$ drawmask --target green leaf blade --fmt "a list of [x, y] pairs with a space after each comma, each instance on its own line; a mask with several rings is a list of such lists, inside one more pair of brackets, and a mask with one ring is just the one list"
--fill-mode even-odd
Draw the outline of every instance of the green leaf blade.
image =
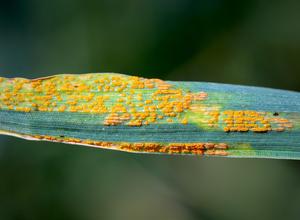
[[174, 82], [155, 79], [147, 79], [119, 74], [105, 73], [103, 74], [59, 75], [35, 80], [0, 78], [0, 129], [2, 134], [11, 135], [32, 140], [44, 140], [140, 153], [150, 153], [184, 155], [199, 155], [237, 157], [292, 159], [300, 159], [300, 94], [295, 92], [264, 88], [211, 83], [189, 82]]

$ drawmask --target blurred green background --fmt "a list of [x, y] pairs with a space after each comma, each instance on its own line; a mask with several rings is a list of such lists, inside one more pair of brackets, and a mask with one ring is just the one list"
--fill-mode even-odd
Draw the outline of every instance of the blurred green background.
[[[31, 78], [61, 73], [116, 72], [172, 80], [207, 81], [273, 87], [300, 91], [300, 2], [296, 0], [275, 1], [251, 0], [240, 1], [228, 0], [154, 0], [150, 1], [136, 0], [118, 1], [104, 0], [54, 0], [50, 1], [30, 0], [0, 0], [0, 76], [11, 77], [21, 76]], [[253, 159], [202, 158], [194, 157], [142, 155], [42, 142], [30, 142], [10, 137], [0, 136], [0, 220], [16, 219], [25, 220], [56, 219], [93, 220], [106, 219], [110, 220], [161, 219], [167, 220], [224, 219], [300, 219], [300, 162], [296, 161]]]

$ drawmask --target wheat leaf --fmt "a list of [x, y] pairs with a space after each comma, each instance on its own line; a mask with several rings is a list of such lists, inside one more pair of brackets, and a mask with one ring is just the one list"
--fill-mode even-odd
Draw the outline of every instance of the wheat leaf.
[[82, 145], [107, 149], [126, 151], [130, 152], [181, 155], [200, 155], [250, 158], [300, 159], [300, 94], [296, 92], [264, 88], [199, 82], [180, 82], [164, 81], [157, 79], [149, 79], [112, 73], [101, 73], [97, 74], [85, 74], [77, 75], [65, 74], [30, 80], [21, 78], [0, 78], [0, 134], [10, 135], [31, 140], [40, 140]]

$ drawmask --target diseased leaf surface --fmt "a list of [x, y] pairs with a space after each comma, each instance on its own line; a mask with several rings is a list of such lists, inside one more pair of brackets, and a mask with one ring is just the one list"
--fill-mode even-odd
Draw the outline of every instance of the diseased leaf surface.
[[31, 80], [20, 78], [9, 79], [0, 77], [0, 129], [2, 134], [12, 135], [33, 140], [43, 140], [84, 145], [109, 149], [143, 153], [211, 155], [233, 157], [256, 157], [300, 159], [299, 127], [300, 117], [300, 93], [287, 91], [263, 88], [198, 82], [175, 82], [150, 79], [111, 73], [101, 73], [99, 74], [90, 74], [72, 75], [66, 74]]

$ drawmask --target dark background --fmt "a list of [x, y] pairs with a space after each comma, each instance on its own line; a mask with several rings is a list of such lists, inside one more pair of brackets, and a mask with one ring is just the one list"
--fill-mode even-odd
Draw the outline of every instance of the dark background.
[[[294, 0], [277, 1], [191, 0], [131, 0], [125, 1], [101, 0], [54, 0], [50, 1], [32, 0], [0, 0], [0, 76], [11, 77], [21, 76], [31, 78], [61, 73], [114, 72], [172, 80], [207, 81], [272, 87], [300, 91], [300, 1]], [[139, 155], [52, 143], [31, 142], [9, 137], [0, 136], [0, 220], [17, 219], [75, 219], [95, 220], [136, 219], [192, 220], [205, 219], [300, 219], [300, 163], [296, 161], [279, 160], [208, 158], [169, 156]]]

